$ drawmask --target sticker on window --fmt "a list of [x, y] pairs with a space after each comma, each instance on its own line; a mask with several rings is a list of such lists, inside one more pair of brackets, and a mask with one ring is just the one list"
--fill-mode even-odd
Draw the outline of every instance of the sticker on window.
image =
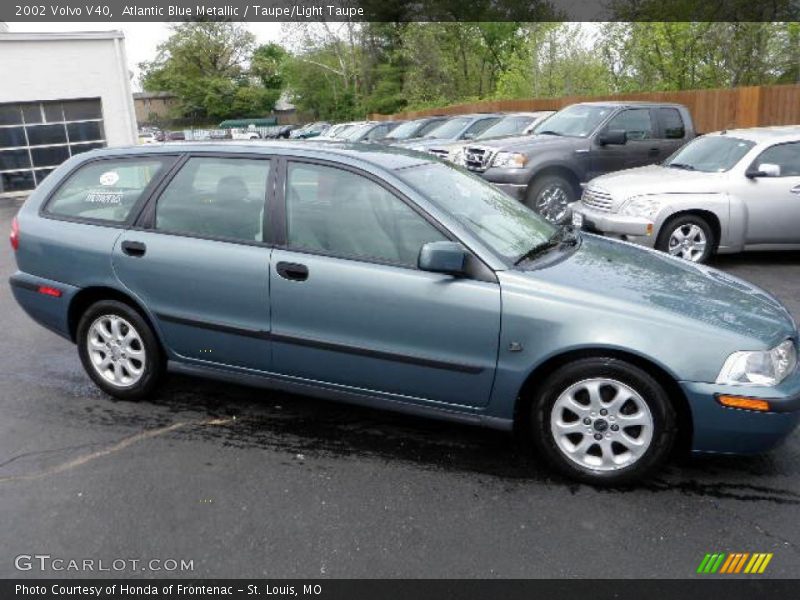
[[94, 190], [87, 193], [85, 200], [86, 203], [105, 205], [122, 205], [123, 196], [123, 192], [114, 192], [102, 190]]
[[116, 184], [119, 180], [119, 174], [114, 171], [107, 171], [100, 176], [99, 181], [102, 186], [112, 186]]

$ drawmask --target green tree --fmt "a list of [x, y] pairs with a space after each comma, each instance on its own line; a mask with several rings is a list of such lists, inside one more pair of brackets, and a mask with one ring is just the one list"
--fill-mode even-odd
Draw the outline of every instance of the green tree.
[[250, 74], [258, 79], [264, 88], [271, 90], [280, 90], [284, 87], [285, 81], [285, 70], [286, 62], [289, 56], [287, 50], [280, 45], [275, 43], [271, 43], [259, 46], [254, 51], [250, 63]]

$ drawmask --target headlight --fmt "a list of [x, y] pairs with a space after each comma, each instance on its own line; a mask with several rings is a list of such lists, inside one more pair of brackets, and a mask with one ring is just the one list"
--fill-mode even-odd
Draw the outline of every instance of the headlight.
[[643, 217], [653, 219], [663, 205], [663, 201], [657, 198], [648, 196], [640, 196], [631, 199], [624, 203], [620, 211], [623, 215]]
[[492, 167], [499, 168], [523, 168], [529, 159], [525, 154], [513, 152], [498, 152], [493, 161]]
[[787, 340], [770, 350], [764, 351], [745, 351], [735, 352], [728, 357], [719, 374], [716, 383], [721, 384], [770, 386], [777, 385], [793, 372], [797, 364], [797, 352], [793, 340]]

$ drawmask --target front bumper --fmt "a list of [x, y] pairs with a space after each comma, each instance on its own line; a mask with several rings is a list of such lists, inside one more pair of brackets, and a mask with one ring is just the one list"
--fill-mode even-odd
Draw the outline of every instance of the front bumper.
[[570, 205], [573, 214], [577, 213], [583, 216], [583, 229], [619, 237], [629, 241], [649, 246], [653, 246], [655, 242], [652, 234], [654, 226], [653, 221], [640, 217], [631, 216], [615, 213], [595, 210], [586, 206], [580, 200]]
[[[726, 386], [712, 383], [680, 382], [691, 409], [693, 425], [692, 450], [696, 452], [742, 454], [753, 454], [767, 451], [777, 446], [794, 431], [800, 422], [800, 370], [779, 385], [771, 388], [736, 386]], [[716, 399], [718, 394], [726, 394], [761, 398], [769, 402], [772, 412], [762, 412], [724, 407]]]

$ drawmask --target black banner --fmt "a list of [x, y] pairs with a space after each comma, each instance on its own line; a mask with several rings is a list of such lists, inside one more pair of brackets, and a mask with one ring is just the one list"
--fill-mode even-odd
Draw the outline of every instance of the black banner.
[[571, 600], [588, 597], [592, 600], [706, 600], [723, 597], [727, 600], [767, 600], [773, 598], [784, 600], [800, 597], [800, 580], [771, 580], [745, 576], [726, 578], [683, 580], [151, 580], [1, 580], [0, 595], [2, 599], [68, 600], [94, 598], [105, 600], [152, 598], [173, 599], [246, 599], [285, 600], [289, 598], [332, 600]]
[[525, 22], [560, 21], [745, 21], [755, 22], [778, 21], [796, 21], [800, 12], [800, 0], [771, 0], [767, 2], [755, 2], [750, 0], [420, 0], [416, 2], [405, 0], [169, 0], [165, 2], [152, 0], [4, 0], [0, 4], [0, 21], [14, 22], [31, 21], [131, 22], [148, 21], [185, 21], [198, 20], [255, 22], [260, 21], [287, 22], [357, 21], [371, 22], [452, 21], [502, 21]]

